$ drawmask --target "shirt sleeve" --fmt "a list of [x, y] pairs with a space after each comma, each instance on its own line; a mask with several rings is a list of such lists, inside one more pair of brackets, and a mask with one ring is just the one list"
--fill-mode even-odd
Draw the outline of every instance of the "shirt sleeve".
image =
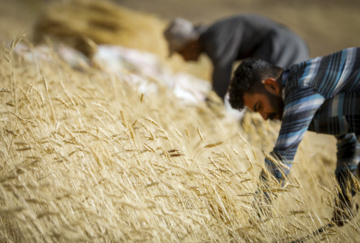
[[233, 28], [230, 31], [231, 25], [227, 25], [223, 26], [218, 26], [214, 27], [201, 37], [204, 44], [205, 51], [211, 60], [213, 65], [212, 82], [213, 88], [216, 93], [223, 99], [227, 91], [231, 76], [233, 64], [236, 59], [238, 54], [242, 36], [242, 32], [237, 29]]
[[283, 175], [287, 175], [290, 171], [292, 164], [294, 158], [299, 145], [303, 138], [305, 133], [307, 130], [312, 119], [317, 111], [324, 102], [325, 98], [311, 87], [306, 87], [294, 90], [288, 93], [284, 103], [285, 104], [281, 127], [277, 141], [273, 150], [270, 154], [275, 160], [281, 163], [276, 163], [269, 159], [265, 159], [265, 163], [268, 170], [280, 181], [283, 179]]
[[212, 75], [212, 85], [214, 90], [220, 98], [224, 99], [225, 96], [229, 85], [231, 76], [232, 68], [232, 62], [230, 62], [225, 65], [214, 65], [214, 69]]
[[349, 170], [354, 172], [357, 168], [360, 160], [360, 145], [355, 134], [353, 133], [349, 133], [344, 135], [338, 136], [336, 136], [337, 142], [336, 144], [337, 148], [337, 164], [335, 174], [338, 174], [344, 172], [344, 171], [349, 169]]

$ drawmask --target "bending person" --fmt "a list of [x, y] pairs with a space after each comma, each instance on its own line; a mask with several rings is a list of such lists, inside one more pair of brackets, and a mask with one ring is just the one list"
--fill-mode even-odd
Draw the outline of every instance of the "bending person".
[[181, 55], [185, 61], [197, 61], [200, 55], [204, 53], [210, 58], [213, 65], [212, 82], [213, 88], [219, 97], [224, 99], [230, 80], [234, 62], [250, 57], [258, 58], [279, 66], [285, 68], [291, 65], [309, 59], [309, 53], [307, 45], [303, 39], [292, 31], [284, 26], [274, 22], [267, 18], [261, 16], [249, 14], [243, 14], [220, 20], [207, 27], [200, 25], [196, 26], [184, 19], [180, 18], [174, 19], [168, 26], [164, 32], [164, 35], [168, 43], [170, 56], [175, 52]]
[[[284, 69], [259, 59], [248, 59], [243, 61], [235, 71], [229, 89], [229, 102], [234, 109], [241, 109], [245, 106], [252, 111], [260, 113], [264, 120], [271, 119], [277, 119], [282, 120], [281, 127], [277, 141], [271, 155], [281, 163], [276, 164], [268, 159], [264, 160], [267, 170], [282, 184], [290, 171], [297, 149], [307, 130], [334, 135], [337, 140], [337, 163], [335, 175], [341, 189], [337, 198], [333, 221], [340, 226], [347, 220], [352, 218], [358, 210], [353, 198], [357, 190], [358, 181], [353, 178], [359, 177], [360, 146], [359, 142], [360, 128], [360, 48], [349, 48], [323, 57], [318, 57], [292, 66], [288, 69]], [[268, 177], [263, 169], [260, 179], [266, 183]], [[267, 202], [271, 204], [271, 196], [264, 190], [264, 195]]]

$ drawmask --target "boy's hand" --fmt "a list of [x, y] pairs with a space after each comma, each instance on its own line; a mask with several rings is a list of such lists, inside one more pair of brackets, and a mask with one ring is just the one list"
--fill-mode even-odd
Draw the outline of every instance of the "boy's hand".
[[339, 184], [338, 191], [338, 197], [335, 198], [335, 203], [333, 215], [332, 220], [337, 226], [342, 226], [355, 217], [357, 213], [359, 208], [358, 204], [354, 202], [356, 193], [359, 189], [359, 182], [358, 178], [357, 171], [347, 171], [349, 170], [338, 173], [336, 176], [336, 178]]
[[260, 219], [263, 216], [268, 217], [272, 216], [272, 201], [276, 199], [276, 195], [273, 194], [269, 189], [269, 175], [263, 170], [262, 169], [259, 179], [260, 182], [258, 188], [255, 193], [256, 194], [254, 200], [252, 204], [252, 207], [257, 211], [257, 215]]
[[355, 217], [358, 212], [359, 206], [357, 203], [354, 203], [354, 197], [348, 195], [344, 196], [340, 191], [339, 193], [339, 197], [335, 199], [335, 205], [332, 220], [337, 226], [343, 226], [349, 221], [353, 218]]
[[267, 218], [271, 217], [273, 213], [272, 212], [272, 201], [270, 196], [268, 192], [265, 192], [258, 189], [255, 193], [256, 193], [254, 200], [252, 203], [252, 206], [256, 212], [258, 218], [266, 217]]

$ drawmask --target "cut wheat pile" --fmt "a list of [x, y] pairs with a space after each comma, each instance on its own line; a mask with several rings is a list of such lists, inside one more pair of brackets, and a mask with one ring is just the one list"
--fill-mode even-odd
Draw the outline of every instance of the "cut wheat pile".
[[[309, 136], [301, 144], [289, 182], [282, 190], [275, 183], [271, 189], [279, 195], [273, 206], [273, 215], [258, 220], [256, 212], [251, 205], [265, 154], [261, 151], [269, 151], [276, 138], [278, 125], [261, 121], [259, 116], [247, 113], [241, 123], [224, 115], [225, 110], [212, 109], [203, 102], [191, 105], [182, 102], [162, 83], [152, 79], [159, 91], [151, 93], [141, 93], [136, 86], [124, 81], [131, 72], [119, 76], [95, 68], [80, 72], [73, 69], [59, 58], [55, 51], [49, 60], [36, 59], [30, 63], [13, 51], [18, 41], [14, 40], [11, 45], [2, 45], [0, 62], [0, 241], [5, 242], [228, 242], [287, 242], [309, 234], [318, 227], [328, 222], [333, 205], [334, 185], [333, 171], [335, 158], [325, 153], [313, 153]], [[322, 238], [332, 242], [351, 242], [357, 240], [360, 232], [359, 215], [346, 227], [329, 231], [311, 240], [318, 241]]]

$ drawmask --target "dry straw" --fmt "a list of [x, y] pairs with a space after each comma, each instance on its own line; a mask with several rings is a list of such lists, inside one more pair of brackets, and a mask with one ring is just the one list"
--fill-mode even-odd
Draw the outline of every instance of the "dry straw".
[[[307, 136], [300, 147], [286, 191], [275, 187], [269, 190], [277, 190], [278, 196], [271, 208], [272, 214], [265, 218], [258, 218], [257, 213], [252, 206], [259, 175], [265, 155], [261, 151], [269, 151], [275, 140], [279, 124], [261, 121], [258, 115], [247, 113], [241, 123], [218, 114], [203, 103], [196, 105], [186, 105], [178, 101], [171, 91], [163, 87], [160, 93], [141, 94], [136, 87], [123, 81], [126, 77], [117, 76], [94, 69], [83, 72], [73, 70], [53, 54], [54, 58], [49, 63], [39, 59], [30, 63], [14, 53], [15, 39], [13, 47], [3, 47], [0, 60], [0, 239], [5, 242], [230, 242], [286, 242], [311, 233], [316, 228], [327, 222], [332, 210], [327, 199], [334, 190], [333, 175], [327, 172], [328, 166], [323, 160], [333, 163], [335, 159], [311, 147], [311, 140]], [[358, 216], [349, 227], [325, 233], [322, 237], [329, 242], [348, 242], [359, 237]], [[109, 14], [107, 21], [116, 16]]]

